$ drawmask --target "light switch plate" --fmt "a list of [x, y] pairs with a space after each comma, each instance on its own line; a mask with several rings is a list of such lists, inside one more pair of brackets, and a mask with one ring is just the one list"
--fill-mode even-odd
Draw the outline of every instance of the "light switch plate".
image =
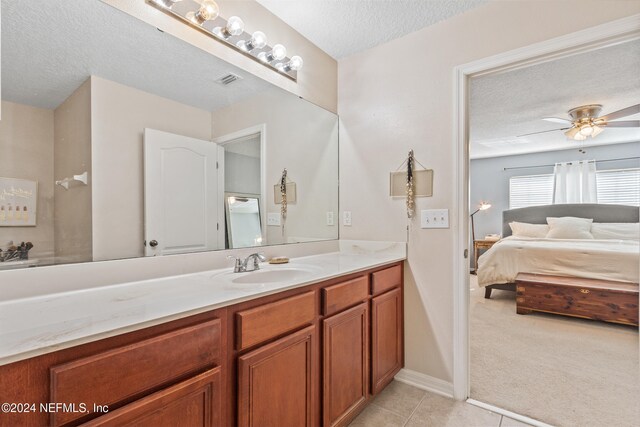
[[344, 211], [343, 214], [343, 225], [346, 226], [351, 226], [352, 224], [352, 220], [351, 211]]
[[430, 209], [428, 210], [421, 210], [421, 228], [449, 228], [449, 209]]
[[280, 226], [281, 224], [281, 217], [280, 213], [268, 213], [267, 220], [267, 225], [270, 226]]
[[334, 224], [334, 212], [328, 211], [330, 212], [326, 212], [326, 222], [327, 226], [333, 226]]

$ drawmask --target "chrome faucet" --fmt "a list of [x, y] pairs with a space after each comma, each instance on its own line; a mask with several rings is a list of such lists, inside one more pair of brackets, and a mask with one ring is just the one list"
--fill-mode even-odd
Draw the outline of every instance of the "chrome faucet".
[[243, 262], [240, 257], [230, 256], [227, 257], [231, 259], [235, 259], [234, 273], [249, 272], [261, 269], [258, 263], [266, 261], [266, 257], [260, 253], [253, 253], [248, 256]]

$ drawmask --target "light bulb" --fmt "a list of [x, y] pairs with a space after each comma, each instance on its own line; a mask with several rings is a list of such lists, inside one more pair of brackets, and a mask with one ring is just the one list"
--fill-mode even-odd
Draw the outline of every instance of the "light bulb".
[[303, 59], [299, 56], [292, 56], [288, 64], [288, 68], [292, 70], [296, 71], [301, 69], [303, 65]]
[[233, 16], [228, 19], [225, 33], [227, 33], [231, 36], [236, 36], [242, 34], [244, 31], [244, 23], [242, 19], [236, 16]]
[[578, 141], [582, 141], [587, 139], [587, 137], [579, 132], [577, 132], [573, 137], [573, 139]]
[[266, 36], [263, 32], [259, 31], [255, 31], [252, 35], [251, 37], [250, 44], [253, 48], [260, 49], [266, 46], [267, 44], [267, 40]]
[[285, 65], [282, 63], [277, 63], [275, 66], [276, 69], [280, 71], [284, 71], [285, 69]]
[[584, 136], [586, 137], [591, 135], [592, 134], [594, 130], [592, 126], [590, 124], [586, 124], [582, 126], [581, 125], [579, 133]]
[[219, 12], [219, 8], [217, 4], [212, 0], [204, 0], [201, 4], [201, 6], [197, 13], [195, 13], [192, 20], [197, 23], [201, 25], [206, 21], [213, 20], [218, 17]]
[[604, 129], [603, 127], [598, 126], [594, 125], [593, 128], [592, 138], [594, 138], [601, 133]]
[[270, 56], [274, 59], [271, 60], [281, 60], [285, 58], [286, 56], [286, 49], [283, 45], [279, 44], [276, 44], [272, 49]]
[[260, 52], [257, 57], [261, 61], [266, 63], [270, 61], [269, 60], [267, 54], [264, 52]]

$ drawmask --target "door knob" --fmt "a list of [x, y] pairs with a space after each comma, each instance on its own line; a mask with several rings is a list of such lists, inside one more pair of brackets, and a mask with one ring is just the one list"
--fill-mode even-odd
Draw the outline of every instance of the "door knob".
[[152, 247], [156, 247], [158, 244], [157, 240], [151, 240], [149, 243], [150, 246]]

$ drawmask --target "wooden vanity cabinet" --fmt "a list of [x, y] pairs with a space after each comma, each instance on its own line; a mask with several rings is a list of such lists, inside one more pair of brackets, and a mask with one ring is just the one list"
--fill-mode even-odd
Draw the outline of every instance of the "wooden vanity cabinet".
[[242, 427], [277, 426], [317, 426], [319, 404], [318, 395], [319, 349], [316, 331], [319, 312], [319, 302], [317, 290], [313, 287], [262, 298], [239, 306], [235, 313], [237, 360], [229, 363], [237, 367], [237, 424]]
[[122, 427], [126, 426], [147, 427], [170, 427], [177, 426], [200, 427], [216, 427], [222, 425], [221, 412], [221, 368], [217, 367], [127, 405], [83, 424], [82, 427]]
[[[282, 426], [347, 426], [368, 403], [372, 396], [380, 392], [403, 366], [402, 263], [396, 263], [251, 300], [227, 307], [27, 359], [0, 367], [0, 400], [5, 402], [42, 403], [86, 403], [88, 412], [37, 412], [0, 414], [0, 426], [28, 425], [33, 426], [116, 426], [125, 425], [148, 426]], [[108, 412], [94, 411], [93, 405], [108, 405]]]
[[314, 363], [318, 353], [315, 347], [315, 326], [311, 326], [241, 356], [238, 360], [238, 426], [243, 427], [280, 426], [301, 426], [311, 427], [314, 423], [314, 406], [317, 402], [315, 389], [317, 382], [315, 375]]
[[400, 265], [395, 266], [372, 273], [371, 326], [371, 391], [374, 395], [378, 393], [393, 380], [394, 376], [402, 367], [404, 363], [403, 310], [402, 288], [403, 278], [403, 272]]
[[[24, 413], [0, 413], [0, 426], [44, 426], [121, 425], [156, 426], [168, 425], [213, 426], [226, 425], [226, 408], [221, 405], [224, 394], [220, 386], [227, 381], [225, 363], [227, 356], [226, 339], [227, 321], [227, 309], [223, 308], [26, 359], [0, 367], [0, 401], [35, 404], [35, 410]], [[66, 408], [56, 407], [51, 404], [67, 404]]]
[[368, 303], [365, 296], [365, 302], [323, 320], [323, 427], [330, 427], [347, 425], [360, 411], [367, 403], [369, 392], [369, 316]]

